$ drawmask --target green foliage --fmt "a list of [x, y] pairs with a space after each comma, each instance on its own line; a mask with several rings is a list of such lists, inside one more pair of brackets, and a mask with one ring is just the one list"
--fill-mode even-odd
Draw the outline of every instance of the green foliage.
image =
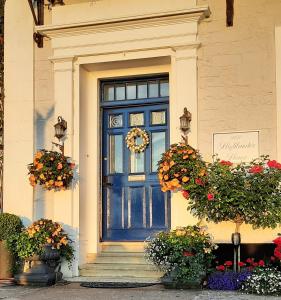
[[9, 249], [13, 252], [16, 258], [23, 260], [34, 255], [40, 255], [43, 253], [45, 245], [51, 245], [55, 249], [59, 251], [61, 257], [68, 261], [70, 264], [73, 259], [74, 253], [73, 247], [71, 244], [72, 242], [69, 238], [67, 233], [65, 232], [60, 224], [51, 220], [44, 219], [40, 219], [18, 234], [12, 235], [7, 241]]
[[192, 186], [185, 187], [190, 194], [189, 205], [188, 209], [196, 216], [200, 218], [205, 218], [216, 223], [224, 221], [244, 222], [247, 224], [252, 224], [254, 228], [264, 228], [268, 227], [275, 228], [281, 221], [281, 165], [275, 161], [270, 161], [267, 156], [263, 156], [251, 162], [234, 165], [230, 162], [217, 160], [213, 163], [209, 164], [207, 170], [207, 179], [204, 183], [204, 193], [200, 192]]
[[172, 276], [178, 282], [185, 283], [185, 282], [201, 280], [204, 275], [209, 269], [214, 256], [212, 252], [217, 246], [212, 241], [210, 235], [205, 232], [204, 229], [197, 226], [187, 226], [168, 232], [161, 232], [157, 234], [155, 238], [148, 240], [145, 249], [146, 258], [167, 274]]
[[21, 219], [17, 216], [12, 214], [6, 213], [0, 213], [0, 240], [5, 240], [13, 234], [18, 233], [20, 232], [23, 226], [22, 223]]

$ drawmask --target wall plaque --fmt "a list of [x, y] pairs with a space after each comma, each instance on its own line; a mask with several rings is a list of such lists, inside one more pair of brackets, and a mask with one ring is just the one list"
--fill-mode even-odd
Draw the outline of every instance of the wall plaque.
[[244, 162], [248, 162], [258, 157], [259, 157], [259, 131], [249, 131], [245, 132], [220, 133], [215, 133], [213, 136], [213, 154], [217, 154], [220, 159], [230, 161], [235, 163]]

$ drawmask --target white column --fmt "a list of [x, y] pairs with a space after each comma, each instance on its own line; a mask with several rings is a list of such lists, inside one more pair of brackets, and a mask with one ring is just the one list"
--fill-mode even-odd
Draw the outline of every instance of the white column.
[[[74, 152], [76, 156], [76, 149], [74, 143], [74, 75], [73, 60], [71, 57], [70, 59], [54, 61], [54, 86], [55, 108], [54, 119], [56, 123], [57, 116], [62, 116], [67, 122], [67, 127], [65, 143], [65, 155], [74, 159]], [[75, 249], [75, 260], [70, 271], [67, 265], [63, 266], [63, 272], [65, 277], [78, 276], [79, 238], [79, 222], [77, 216], [79, 216], [79, 198], [76, 197], [75, 184], [71, 190], [71, 188], [65, 191], [54, 192], [54, 213], [53, 220], [62, 223], [64, 228], [69, 234], [74, 243]]]
[[[197, 54], [196, 56], [197, 49], [193, 47], [180, 47], [175, 49], [174, 55], [171, 58], [171, 73], [170, 84], [171, 88], [170, 103], [170, 139], [172, 144], [181, 141], [180, 123], [179, 118], [183, 113], [185, 106], [192, 115], [191, 127], [191, 131], [188, 136], [188, 142], [192, 147], [197, 148], [198, 138], [198, 125], [197, 92]], [[187, 203], [180, 193], [173, 193], [171, 201], [171, 227], [174, 228], [178, 226], [185, 226], [189, 224], [193, 224], [198, 221], [190, 215], [187, 210]]]
[[31, 222], [33, 218], [33, 188], [29, 185], [28, 176], [27, 164], [33, 162], [34, 134], [34, 71], [34, 61], [33, 18], [27, 1], [8, 0], [5, 6], [5, 97], [4, 130], [5, 143], [4, 160], [4, 211], [19, 215], [23, 220], [25, 225]]
[[276, 105], [277, 117], [277, 157], [278, 161], [281, 161], [281, 26], [279, 26], [275, 28], [275, 37], [276, 57], [276, 93], [277, 101]]

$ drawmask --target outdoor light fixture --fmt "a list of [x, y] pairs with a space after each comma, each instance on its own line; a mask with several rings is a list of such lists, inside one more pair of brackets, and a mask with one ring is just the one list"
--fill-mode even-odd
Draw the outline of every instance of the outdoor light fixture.
[[241, 242], [241, 237], [240, 233], [236, 232], [234, 233], [232, 233], [231, 238], [232, 244], [235, 246], [239, 246]]
[[53, 6], [60, 5], [65, 5], [64, 0], [48, 0], [49, 4], [49, 5]]
[[65, 135], [65, 132], [67, 128], [67, 123], [60, 115], [58, 118], [58, 122], [54, 125], [55, 131], [55, 135], [54, 135], [61, 143], [61, 144], [52, 142], [52, 143], [58, 147], [60, 147], [59, 148], [63, 155], [64, 153], [64, 143], [65, 142], [60, 140], [62, 140]]
[[187, 145], [188, 141], [187, 135], [190, 129], [190, 125], [192, 117], [191, 118], [191, 113], [188, 111], [186, 107], [185, 106], [184, 111], [183, 115], [180, 118], [180, 130], [183, 132], [184, 136], [182, 136], [185, 143], [186, 143]]

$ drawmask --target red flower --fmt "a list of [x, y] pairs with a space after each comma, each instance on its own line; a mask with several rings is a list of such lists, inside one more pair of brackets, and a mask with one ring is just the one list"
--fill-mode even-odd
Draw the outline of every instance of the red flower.
[[273, 240], [273, 243], [280, 247], [281, 245], [281, 237], [280, 236], [278, 237]]
[[183, 189], [182, 194], [185, 199], [189, 199], [190, 195], [188, 191], [186, 190], [184, 190]]
[[264, 267], [265, 265], [265, 264], [264, 260], [260, 260], [258, 263], [259, 266]]
[[244, 267], [246, 264], [243, 262], [238, 262], [238, 264], [240, 267]]
[[199, 185], [203, 186], [204, 184], [202, 180], [203, 179], [197, 178], [196, 177], [195, 182], [198, 186]]
[[232, 266], [233, 265], [232, 261], [225, 261], [224, 265], [228, 267]]
[[255, 173], [253, 174], [262, 173], [264, 169], [263, 167], [259, 165], [254, 165], [256, 166], [251, 167], [249, 171], [249, 173]]
[[277, 160], [271, 160], [273, 161], [268, 161], [267, 164], [269, 168], [281, 169], [281, 164], [276, 161]]
[[211, 201], [214, 199], [214, 194], [210, 193], [208, 193], [207, 196], [208, 200]]
[[183, 251], [183, 256], [188, 257], [194, 256], [194, 254], [188, 251]]
[[220, 163], [221, 165], [228, 166], [232, 166], [233, 164], [233, 163], [229, 161], [221, 160]]
[[281, 260], [281, 248], [280, 247], [276, 247], [274, 250], [274, 256], [280, 260]]
[[247, 263], [252, 264], [253, 264], [254, 260], [253, 258], [247, 258], [246, 261]]
[[221, 265], [220, 265], [215, 268], [219, 271], [224, 271], [225, 270], [225, 266]]

